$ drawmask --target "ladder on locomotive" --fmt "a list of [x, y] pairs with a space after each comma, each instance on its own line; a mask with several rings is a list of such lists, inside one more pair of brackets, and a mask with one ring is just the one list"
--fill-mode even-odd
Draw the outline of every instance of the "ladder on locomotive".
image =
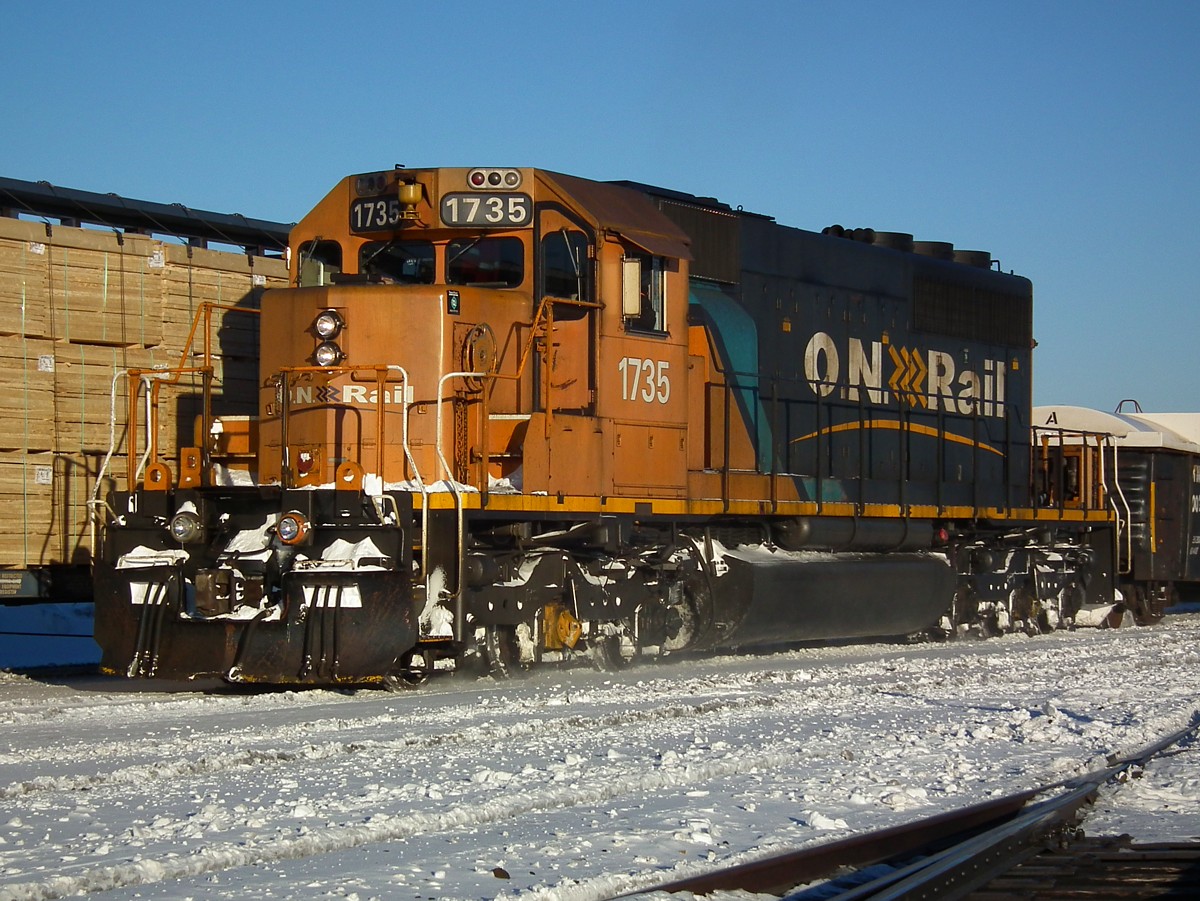
[[1115, 520], [1119, 572], [1126, 575], [1131, 571], [1133, 541], [1139, 526], [1137, 498], [1132, 505], [1126, 490], [1133, 472], [1119, 460], [1118, 447], [1107, 434], [1037, 426], [1035, 430], [1035, 485], [1037, 505], [1042, 508], [1089, 511], [1110, 510]]

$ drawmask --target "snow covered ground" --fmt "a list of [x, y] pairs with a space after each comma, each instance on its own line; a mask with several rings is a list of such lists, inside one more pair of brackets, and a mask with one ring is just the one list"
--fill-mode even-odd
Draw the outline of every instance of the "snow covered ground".
[[[1132, 751], [1187, 722], [1200, 705], [1200, 613], [1188, 613], [1153, 628], [1069, 633], [942, 645], [823, 647], [752, 656], [668, 660], [615, 675], [582, 668], [544, 672], [506, 683], [447, 675], [411, 693], [259, 692], [89, 679], [52, 680], [0, 673], [0, 899], [37, 899], [105, 890], [104, 898], [461, 898], [600, 899], [653, 886], [703, 868], [835, 838], [978, 801], [1100, 765], [1108, 754]], [[1192, 742], [1101, 803], [1092, 831], [1200, 838], [1200, 746]]]

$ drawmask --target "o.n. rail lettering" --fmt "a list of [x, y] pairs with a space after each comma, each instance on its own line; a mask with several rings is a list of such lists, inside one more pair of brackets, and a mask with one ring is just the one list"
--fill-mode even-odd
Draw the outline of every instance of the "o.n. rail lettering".
[[[360, 385], [302, 386], [291, 386], [289, 393], [289, 402], [293, 405], [332, 404], [373, 407], [378, 405], [379, 397], [377, 388]], [[402, 406], [405, 401], [401, 394], [400, 387], [384, 388], [383, 402], [385, 406]], [[413, 389], [408, 385], [405, 390], [408, 404], [413, 402]]]
[[959, 364], [950, 352], [895, 346], [884, 340], [867, 341], [860, 338], [849, 337], [843, 349], [829, 333], [817, 332], [809, 339], [804, 356], [804, 377], [815, 394], [855, 402], [865, 399], [869, 403], [879, 405], [901, 404], [961, 414], [1003, 418], [1005, 409], [1007, 377], [1010, 365], [1007, 361], [985, 358], [976, 369]]

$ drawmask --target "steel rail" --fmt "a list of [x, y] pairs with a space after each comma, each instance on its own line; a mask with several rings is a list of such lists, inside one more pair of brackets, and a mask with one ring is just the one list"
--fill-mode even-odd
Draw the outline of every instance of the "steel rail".
[[720, 891], [743, 891], [770, 894], [782, 894], [801, 884], [818, 880], [843, 867], [863, 867], [902, 854], [915, 853], [920, 849], [950, 838], [972, 828], [983, 828], [1017, 815], [1029, 801], [1040, 793], [1042, 789], [1034, 789], [909, 823], [801, 849], [643, 889], [622, 897], [631, 897], [649, 891], [680, 892], [687, 891], [699, 895]]
[[[649, 891], [684, 892], [703, 895], [718, 891], [743, 891], [784, 895], [800, 885], [821, 880], [843, 867], [859, 868], [925, 853], [929, 856], [836, 896], [842, 900], [959, 897], [1038, 851], [1030, 843], [1068, 822], [1082, 805], [1091, 800], [1102, 785], [1135, 765], [1140, 765], [1200, 729], [1200, 710], [1186, 726], [1129, 755], [1110, 759], [1105, 767], [1076, 778], [1059, 781], [972, 806], [896, 826], [708, 872], [619, 896], [633, 897]], [[1061, 791], [1060, 795], [1030, 806], [1035, 798]]]
[[1067, 790], [1064, 794], [1033, 806], [1011, 821], [901, 870], [837, 896], [842, 901], [856, 901], [869, 898], [873, 901], [890, 901], [918, 897], [924, 899], [961, 897], [1042, 851], [1040, 841], [1046, 836], [1073, 823], [1080, 808], [1093, 800], [1100, 787], [1135, 765], [1141, 765], [1200, 729], [1200, 713], [1194, 713], [1188, 725], [1123, 758], [1111, 759], [1106, 767], [1062, 784]]

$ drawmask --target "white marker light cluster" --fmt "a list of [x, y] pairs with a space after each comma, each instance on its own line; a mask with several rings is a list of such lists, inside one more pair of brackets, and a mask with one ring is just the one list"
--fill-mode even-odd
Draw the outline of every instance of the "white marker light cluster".
[[520, 186], [522, 180], [520, 171], [515, 169], [474, 169], [469, 172], [467, 178], [469, 186], [477, 189], [492, 188], [490, 189], [503, 188], [509, 190], [514, 190]]

